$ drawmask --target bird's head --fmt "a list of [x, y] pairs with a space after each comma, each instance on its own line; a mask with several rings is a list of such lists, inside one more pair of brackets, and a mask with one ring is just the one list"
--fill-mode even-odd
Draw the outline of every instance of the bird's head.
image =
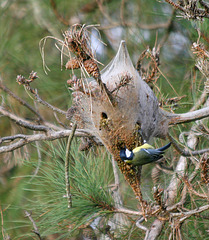
[[134, 155], [133, 151], [128, 150], [126, 147], [120, 150], [120, 156], [121, 160], [125, 161], [126, 160], [132, 160], [134, 156]]

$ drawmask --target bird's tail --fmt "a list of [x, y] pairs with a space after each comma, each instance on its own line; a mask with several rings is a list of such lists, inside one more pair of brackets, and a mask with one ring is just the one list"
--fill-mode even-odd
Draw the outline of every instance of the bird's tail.
[[163, 152], [164, 151], [171, 146], [171, 142], [166, 145], [156, 150], [158, 150]]

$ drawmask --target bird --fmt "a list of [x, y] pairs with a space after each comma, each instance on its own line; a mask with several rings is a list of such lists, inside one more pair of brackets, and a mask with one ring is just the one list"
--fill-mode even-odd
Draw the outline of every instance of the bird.
[[154, 147], [147, 143], [146, 143], [141, 146], [135, 148], [131, 151], [125, 147], [120, 150], [120, 156], [121, 160], [129, 164], [131, 164], [134, 166], [139, 166], [144, 165], [149, 163], [154, 162], [162, 158], [165, 150], [169, 148], [171, 146], [171, 142], [162, 147], [157, 149], [154, 149]]

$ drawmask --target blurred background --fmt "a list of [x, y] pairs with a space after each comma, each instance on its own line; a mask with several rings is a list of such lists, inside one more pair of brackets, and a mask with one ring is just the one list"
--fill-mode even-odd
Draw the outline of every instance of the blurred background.
[[[197, 28], [204, 33], [208, 33], [209, 27], [208, 21], [201, 22], [184, 20], [180, 13], [174, 11], [171, 6], [163, 1], [144, 0], [106, 0], [102, 1], [88, 0], [67, 1], [61, 0], [0, 0], [0, 77], [2, 82], [12, 91], [34, 107], [34, 102], [23, 86], [19, 86], [16, 81], [17, 75], [28, 76], [31, 71], [36, 71], [39, 78], [33, 83], [33, 87], [38, 89], [40, 97], [52, 104], [66, 111], [71, 105], [71, 94], [66, 82], [71, 76], [71, 72], [65, 69], [66, 58], [62, 64], [60, 51], [56, 47], [57, 39], [63, 40], [63, 33], [72, 25], [76, 23], [96, 26], [91, 28], [91, 44], [95, 52], [96, 57], [101, 64], [100, 69], [110, 62], [115, 55], [121, 40], [125, 40], [134, 66], [145, 49], [160, 49], [159, 60], [160, 73], [150, 85], [158, 98], [161, 105], [164, 109], [178, 113], [186, 112], [193, 106], [199, 97], [204, 87], [203, 76], [197, 71], [193, 54], [191, 49], [192, 43], [197, 41], [198, 37]], [[1, 234], [4, 239], [38, 239], [31, 231], [33, 227], [31, 221], [25, 217], [25, 210], [33, 213], [42, 235], [49, 239], [73, 239], [63, 229], [68, 225], [66, 212], [63, 206], [65, 190], [63, 177], [64, 172], [63, 159], [66, 140], [61, 140], [51, 143], [35, 143], [12, 152], [0, 155], [0, 192]], [[74, 158], [79, 160], [81, 164], [75, 167], [84, 181], [82, 188], [87, 189], [93, 186], [96, 193], [101, 190], [95, 182], [90, 182], [86, 187], [89, 177], [93, 181], [94, 177], [104, 187], [112, 184], [113, 176], [111, 158], [103, 148], [94, 148], [85, 153], [78, 152], [79, 139], [75, 139], [73, 143], [73, 150]], [[28, 119], [34, 119], [32, 113], [22, 106], [1, 89], [1, 102], [12, 112]], [[209, 239], [204, 227], [207, 222], [199, 221], [189, 222], [185, 228], [184, 239]], [[26, 131], [10, 121], [5, 117], [0, 117], [0, 137], [8, 136], [19, 133], [26, 133]], [[124, 204], [129, 207], [134, 208], [137, 204], [131, 189], [120, 175], [122, 186]], [[150, 193], [153, 185], [150, 181], [152, 167], [146, 165], [144, 169], [142, 186], [147, 192], [144, 197], [148, 200], [152, 197]], [[83, 217], [88, 216], [89, 212], [85, 212], [86, 206], [94, 208], [88, 201], [83, 203], [84, 209], [77, 210], [78, 217], [71, 229], [78, 225], [82, 225]], [[40, 40], [47, 36], [53, 37], [48, 38], [44, 47], [45, 61], [49, 69], [46, 74], [43, 67], [43, 60], [40, 53]], [[57, 120], [52, 113], [39, 104], [38, 110], [48, 120], [57, 124]], [[189, 129], [191, 125], [176, 127], [176, 134]], [[143, 68], [148, 70], [150, 59], [146, 56], [143, 60]], [[129, 239], [136, 239], [140, 230], [134, 228]], [[75, 230], [75, 239], [82, 239], [80, 230]], [[207, 47], [209, 42], [208, 37], [200, 39]], [[161, 176], [159, 182], [167, 183], [169, 179]], [[59, 116], [62, 122], [69, 126], [68, 122], [64, 117]], [[107, 194], [101, 197], [108, 201], [112, 197]], [[162, 239], [168, 239], [165, 231]], [[126, 236], [114, 239], [127, 239]], [[85, 164], [86, 172], [81, 170]], [[180, 101], [171, 100], [177, 97]], [[93, 160], [89, 167], [89, 159]], [[195, 232], [195, 224], [199, 230]], [[56, 218], [56, 214], [63, 218]], [[61, 194], [62, 200], [58, 201]], [[55, 210], [54, 206], [59, 206]], [[48, 211], [52, 215], [47, 215]], [[40, 177], [32, 177], [36, 175]]]

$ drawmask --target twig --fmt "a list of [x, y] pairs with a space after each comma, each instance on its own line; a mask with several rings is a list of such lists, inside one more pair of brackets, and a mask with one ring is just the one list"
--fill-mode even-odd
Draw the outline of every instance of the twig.
[[188, 4], [184, 4], [184, 6], [183, 7], [176, 3], [170, 0], [164, 0], [173, 6], [175, 8], [183, 12], [185, 14], [182, 16], [188, 19], [201, 19], [205, 17], [205, 18], [209, 18], [208, 7], [208, 5], [202, 1], [201, 0], [199, 1], [202, 6], [204, 6], [205, 10], [197, 7], [197, 0], [194, 0], [188, 1]]
[[[2, 107], [0, 107], [0, 113], [1, 113], [5, 116], [10, 118], [13, 121], [17, 123], [17, 122], [21, 122], [19, 123], [24, 124], [25, 122], [25, 124], [26, 129], [28, 124], [30, 125], [34, 125], [35, 124], [31, 121], [29, 121], [20, 117], [16, 116], [16, 115], [6, 110]], [[64, 130], [64, 129], [49, 122], [45, 121], [44, 120], [44, 125], [46, 128], [55, 130], [57, 131]], [[37, 131], [43, 131], [45, 130], [41, 130], [40, 126], [44, 126], [43, 125], [35, 125], [35, 127], [33, 126], [32, 129], [32, 130], [36, 130], [34, 128], [37, 127]], [[15, 135], [18, 136], [20, 135]]]
[[65, 165], [65, 175], [66, 187], [66, 191], [68, 203], [68, 208], [71, 208], [72, 206], [72, 202], [70, 190], [70, 186], [69, 173], [69, 160], [70, 150], [71, 144], [75, 133], [76, 127], [77, 129], [77, 125], [75, 122], [72, 128], [71, 133], [69, 136], [66, 148]]
[[156, 166], [156, 168], [167, 174], [173, 174], [173, 167], [170, 167], [170, 168], [163, 165], [159, 163], [157, 163]]
[[127, 0], [123, 0], [121, 1], [120, 10], [120, 17], [122, 25], [125, 26], [124, 14], [124, 10], [125, 2]]
[[189, 191], [195, 195], [201, 198], [208, 199], [209, 199], [209, 196], [205, 195], [207, 194], [200, 193], [193, 189], [193, 188], [190, 182], [187, 178], [183, 177], [184, 178], [181, 178], [186, 185]]
[[209, 148], [205, 149], [198, 150], [194, 151], [188, 151], [181, 149], [172, 136], [168, 133], [167, 135], [169, 139], [172, 143], [172, 144], [174, 147], [182, 156], [187, 157], [193, 156], [200, 155], [206, 152], [209, 152]]
[[207, 11], [208, 13], [209, 9], [209, 4], [203, 1], [204, 0], [199, 0], [199, 2], [204, 8], [205, 6], [205, 8]]
[[145, 239], [147, 238], [149, 231], [149, 229], [141, 224], [141, 223], [145, 220], [143, 216], [141, 219], [140, 217], [140, 219], [136, 221], [136, 226], [141, 229], [145, 231], [146, 232]]
[[187, 195], [187, 188], [185, 185], [184, 187], [181, 194], [182, 196], [181, 195], [181, 200], [177, 203], [173, 205], [166, 208], [166, 211], [170, 211], [170, 212], [176, 209], [180, 206], [181, 206], [185, 203]]
[[29, 84], [27, 86], [26, 84], [26, 89], [28, 89], [34, 96], [37, 101], [43, 105], [46, 106], [53, 111], [55, 111], [63, 115], [66, 115], [66, 111], [64, 111], [50, 104], [42, 99], [39, 95], [37, 89], [35, 89], [35, 90], [31, 88]]
[[206, 108], [203, 108], [199, 110], [194, 111], [181, 114], [172, 114], [169, 121], [169, 125], [174, 125], [178, 124], [185, 123], [201, 119], [205, 118], [209, 116], [209, 107], [204, 107]]
[[[184, 176], [185, 169], [187, 169], [187, 162], [185, 157], [181, 156], [178, 161], [177, 165], [174, 172], [178, 174], [174, 174], [166, 190], [165, 191], [165, 198], [166, 206], [168, 207], [173, 206], [175, 200], [177, 196], [178, 188], [181, 182], [180, 178], [177, 176]], [[197, 144], [197, 137], [193, 134], [192, 130], [191, 132], [188, 137], [187, 143], [189, 147], [194, 148]], [[192, 129], [193, 131], [195, 127], [195, 126], [193, 126]]]
[[142, 216], [143, 214], [142, 210], [141, 212], [137, 211], [130, 210], [125, 208], [120, 208], [122, 207], [118, 208], [114, 208], [116, 209], [112, 210], [116, 213], [121, 213], [133, 215]]
[[1, 112], [4, 116], [8, 117], [17, 124], [22, 127], [33, 130], [38, 131], [44, 131], [46, 132], [50, 130], [49, 127], [42, 125], [36, 125], [32, 122], [19, 117], [18, 117], [12, 113], [11, 113], [3, 108], [4, 107], [0, 107], [0, 114]]
[[40, 120], [43, 121], [43, 119], [41, 115], [31, 106], [26, 102], [15, 94], [3, 84], [1, 78], [0, 79], [0, 89], [1, 89], [12, 97], [16, 100], [21, 104], [26, 107], [36, 115], [37, 115]]
[[107, 19], [110, 24], [111, 22], [111, 25], [114, 24], [112, 25], [116, 24], [107, 12], [108, 11], [105, 11], [104, 7], [101, 0], [96, 0], [98, 7], [103, 16]]
[[[177, 197], [178, 187], [179, 186], [181, 182], [181, 178], [180, 178], [176, 176], [184, 177], [187, 166], [188, 168], [187, 162], [185, 157], [181, 156], [176, 167], [175, 172], [178, 174], [174, 174], [172, 178], [168, 187], [165, 192], [165, 199], [167, 207], [167, 211], [173, 210], [180, 205], [183, 205], [186, 199], [186, 195], [187, 189], [186, 184], [184, 187], [182, 192], [182, 196], [181, 201], [177, 204], [172, 205]], [[191, 130], [189, 135], [188, 136], [187, 143], [188, 147], [193, 148], [197, 145], [198, 141], [197, 137], [194, 133], [198, 126], [194, 125]], [[176, 213], [171, 213], [170, 216], [177, 216], [181, 217], [181, 221], [177, 220], [178, 224], [182, 222], [187, 218], [190, 217], [192, 212], [191, 211], [185, 214], [185, 212], [178, 213], [175, 215]], [[199, 163], [195, 166], [195, 170], [194, 170], [189, 179], [190, 180], [191, 179], [192, 180], [197, 173], [199, 166], [198, 168]], [[171, 227], [175, 233], [175, 226]], [[205, 206], [204, 207], [201, 211], [204, 210]], [[208, 105], [206, 101], [206, 106]], [[196, 174], [192, 175], [194, 172]]]
[[8, 136], [0, 138], [0, 144], [4, 142], [8, 142], [13, 141], [19, 138], [23, 138], [24, 140], [25, 136], [24, 134], [16, 134], [18, 135]]
[[166, 2], [170, 4], [175, 8], [184, 12], [186, 12], [186, 10], [178, 4], [170, 0], [165, 0]]
[[[67, 137], [71, 134], [72, 130], [63, 130], [59, 131], [50, 131], [46, 134], [41, 134], [27, 135], [23, 135], [20, 140], [19, 140], [16, 142], [9, 145], [0, 147], [0, 153], [3, 153], [12, 151], [21, 147], [27, 144], [37, 141], [52, 141], [58, 139]], [[75, 136], [82, 137], [86, 137], [90, 135], [91, 133], [86, 130], [80, 129], [79, 129], [75, 132]], [[1, 138], [0, 140], [1, 142]]]
[[69, 22], [65, 19], [63, 19], [65, 18], [61, 16], [57, 10], [56, 2], [54, 0], [50, 0], [50, 3], [52, 7], [54, 13], [58, 20], [62, 23], [67, 26], [69, 26]]
[[[173, 217], [181, 217], [180, 220], [179, 218], [179, 222], [183, 222], [186, 219], [190, 217], [195, 214], [205, 211], [209, 209], [209, 205], [204, 205], [206, 206], [202, 206], [195, 209], [191, 210], [187, 212], [172, 213], [170, 214], [172, 218]], [[181, 216], [183, 216], [182, 218]]]
[[176, 10], [174, 9], [173, 9], [171, 16], [169, 19], [168, 24], [167, 22], [167, 27], [166, 27], [164, 36], [162, 38], [159, 43], [159, 48], [161, 48], [165, 43], [168, 39], [170, 35], [171, 31], [172, 33], [172, 28], [174, 20], [176, 14]]
[[69, 127], [65, 125], [65, 124], [60, 121], [55, 111], [54, 114], [54, 115], [57, 121], [63, 128], [68, 129], [69, 129]]
[[191, 111], [193, 111], [197, 109], [202, 105], [204, 104], [207, 98], [209, 93], [204, 89], [204, 90], [197, 102], [195, 104], [190, 110]]
[[34, 81], [34, 80], [38, 78], [37, 73], [37, 72], [32, 71], [29, 76], [27, 80], [24, 76], [20, 75], [17, 76], [16, 81], [19, 85], [23, 85], [25, 88], [25, 90], [27, 90], [31, 93], [32, 93], [36, 100], [40, 103], [46, 106], [50, 109], [64, 115], [66, 115], [66, 112], [52, 105], [45, 101], [39, 96], [38, 91], [37, 89], [33, 89], [30, 85], [30, 83]]
[[3, 239], [4, 240], [11, 240], [11, 238], [4, 228], [4, 224], [3, 211], [6, 211], [4, 210], [6, 209], [2, 210], [1, 204], [0, 206], [1, 220], [1, 231]]
[[[168, 212], [169, 211], [177, 206], [178, 206], [178, 204], [173, 205], [176, 198], [178, 190], [178, 186], [180, 185], [181, 181], [177, 176], [177, 174], [174, 174], [171, 180], [169, 185], [165, 191], [165, 199]], [[198, 142], [197, 136], [194, 133], [197, 127], [198, 126], [194, 125], [191, 130], [189, 134], [187, 140], [187, 146], [194, 149]], [[175, 169], [175, 172], [179, 174], [178, 175], [183, 176], [184, 176], [184, 173], [187, 168], [187, 162], [185, 157], [183, 156], [181, 156]], [[186, 198], [186, 187], [184, 187], [181, 202], [180, 200], [179, 205], [182, 204], [183, 204]], [[179, 148], [177, 144], [175, 144], [175, 140], [168, 134], [168, 138], [172, 141], [174, 147], [177, 149]], [[198, 170], [198, 164], [197, 164], [193, 173], [195, 173], [195, 174], [190, 176], [189, 180], [191, 181], [197, 172]], [[184, 150], [180, 149], [180, 153], [181, 152]], [[207, 102], [205, 104], [207, 107]]]
[[144, 221], [145, 221], [144, 217], [142, 217], [136, 221], [136, 226], [141, 229], [145, 231], [148, 231], [148, 228], [140, 224]]
[[129, 82], [133, 80], [133, 78], [127, 74], [124, 75], [123, 74], [120, 78], [120, 81], [118, 85], [109, 93], [113, 94], [116, 90], [118, 92], [121, 87], [123, 87], [128, 86]]
[[[136, 28], [136, 27], [141, 29], [148, 30], [162, 29], [167, 28], [168, 23], [148, 24], [150, 25], [146, 24], [133, 22], [127, 22], [122, 26], [124, 27], [130, 28], [131, 27]], [[120, 27], [121, 25], [121, 23], [114, 23], [114, 24], [103, 26], [98, 27], [99, 30], [107, 30], [112, 29], [118, 27]]]
[[40, 234], [37, 226], [35, 222], [31, 216], [31, 214], [27, 211], [25, 209], [25, 216], [29, 218], [29, 219], [32, 223], [34, 230], [31, 232], [33, 232], [37, 235], [40, 240], [44, 240], [43, 239]]

